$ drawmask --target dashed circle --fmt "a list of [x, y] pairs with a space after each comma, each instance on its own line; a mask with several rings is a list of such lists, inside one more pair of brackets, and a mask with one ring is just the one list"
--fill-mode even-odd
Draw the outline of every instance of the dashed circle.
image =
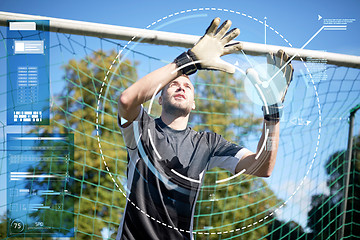
[[[319, 146], [321, 133], [321, 109], [319, 97], [314, 81], [310, 72], [306, 64], [302, 58], [300, 58], [307, 70], [312, 82], [316, 97], [319, 117], [318, 116], [319, 125], [317, 141], [313, 158], [309, 167], [304, 177], [292, 195], [280, 206], [263, 218], [255, 222], [242, 227], [226, 231], [212, 232], [192, 232], [193, 234], [206, 235], [217, 235], [229, 233], [237, 232], [256, 225], [257, 224], [262, 222], [271, 216], [287, 204], [293, 197], [303, 184], [305, 179], [309, 173], [312, 167], [316, 157]], [[138, 210], [147, 217], [158, 223], [171, 229], [177, 230], [181, 232], [191, 233], [191, 231], [177, 228], [168, 224], [162, 222], [156, 219], [148, 214], [138, 207], [135, 203], [131, 201], [121, 189], [115, 180], [105, 160], [104, 155], [102, 151], [100, 138], [99, 131], [99, 111], [100, 101], [105, 83], [111, 70], [117, 59], [119, 59], [119, 66], [121, 62], [120, 56], [123, 50], [134, 40], [136, 36], [127, 42], [127, 43], [119, 52], [113, 61], [108, 70], [104, 78], [103, 82], [101, 86], [100, 92], [97, 103], [96, 114], [96, 131], [99, 148], [101, 157], [104, 163], [105, 167], [109, 174], [113, 182], [130, 204], [134, 206]], [[176, 12], [174, 13], [159, 19], [146, 27], [147, 30], [154, 25], [162, 21], [175, 16], [187, 13], [201, 11], [221, 11], [239, 15], [243, 16], [256, 21], [273, 31], [279, 36], [291, 47], [293, 47], [291, 43], [281, 34], [275, 29], [264, 22], [256, 18], [241, 12], [228, 9], [216, 8], [195, 8]]]

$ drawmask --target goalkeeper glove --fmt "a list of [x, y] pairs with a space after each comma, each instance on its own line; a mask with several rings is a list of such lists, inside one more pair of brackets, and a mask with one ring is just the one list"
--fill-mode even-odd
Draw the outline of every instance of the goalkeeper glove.
[[247, 76], [257, 90], [258, 94], [264, 105], [262, 108], [264, 115], [265, 120], [275, 122], [279, 121], [282, 114], [283, 104], [285, 96], [293, 75], [293, 68], [290, 62], [286, 65], [285, 65], [289, 59], [289, 57], [284, 51], [280, 49], [275, 56], [270, 53], [267, 58], [267, 74], [261, 74], [266, 76], [259, 77], [258, 72], [252, 68], [247, 70]]
[[229, 20], [225, 21], [218, 29], [220, 22], [220, 18], [215, 18], [207, 29], [205, 35], [189, 50], [178, 56], [174, 61], [179, 68], [182, 73], [188, 75], [195, 73], [198, 69], [217, 70], [224, 71], [230, 73], [235, 73], [235, 67], [229, 63], [219, 58], [222, 56], [238, 51], [242, 49], [242, 45], [240, 42], [229, 44], [228, 43], [235, 38], [240, 34], [240, 30], [237, 28], [235, 28], [230, 31], [228, 31], [231, 25], [231, 21]]

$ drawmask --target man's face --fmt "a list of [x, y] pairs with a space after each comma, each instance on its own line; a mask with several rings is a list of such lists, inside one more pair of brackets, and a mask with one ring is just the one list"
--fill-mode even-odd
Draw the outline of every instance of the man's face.
[[165, 112], [171, 114], [179, 116], [185, 116], [189, 114], [191, 110], [195, 109], [194, 94], [194, 88], [191, 82], [187, 77], [183, 76], [179, 76], [179, 77], [175, 79], [168, 84], [163, 88], [162, 94], [159, 99], [159, 102]]

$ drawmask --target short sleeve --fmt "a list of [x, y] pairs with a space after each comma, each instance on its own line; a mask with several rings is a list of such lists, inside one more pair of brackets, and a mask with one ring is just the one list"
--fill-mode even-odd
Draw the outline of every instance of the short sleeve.
[[[139, 114], [133, 122], [125, 128], [121, 127], [119, 114], [118, 117], [118, 124], [121, 130], [123, 138], [124, 138], [125, 144], [128, 149], [135, 149], [137, 145], [136, 146], [136, 141], [134, 137], [134, 121], [141, 121], [144, 117], [144, 110], [142, 105]], [[141, 124], [138, 124], [139, 128], [141, 127]], [[141, 129], [139, 129], [139, 132], [141, 132]]]
[[225, 169], [229, 171], [233, 174], [235, 174], [235, 170], [237, 165], [239, 161], [242, 157], [248, 150], [236, 144], [230, 142], [225, 139], [220, 135], [213, 133], [209, 138], [210, 149], [212, 147], [212, 153], [209, 161], [209, 165], [208, 169], [211, 169], [215, 167], [219, 167]]

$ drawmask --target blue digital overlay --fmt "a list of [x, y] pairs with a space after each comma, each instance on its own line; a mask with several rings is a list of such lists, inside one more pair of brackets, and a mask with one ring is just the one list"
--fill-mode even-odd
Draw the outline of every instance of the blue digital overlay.
[[7, 105], [7, 125], [49, 125], [50, 107], [50, 92], [49, 69], [50, 60], [49, 52], [49, 21], [45, 20], [23, 21], [12, 21], [8, 20], [7, 37]]
[[7, 231], [7, 237], [74, 237], [74, 196], [75, 192], [74, 179], [74, 138], [73, 134], [7, 134]]

